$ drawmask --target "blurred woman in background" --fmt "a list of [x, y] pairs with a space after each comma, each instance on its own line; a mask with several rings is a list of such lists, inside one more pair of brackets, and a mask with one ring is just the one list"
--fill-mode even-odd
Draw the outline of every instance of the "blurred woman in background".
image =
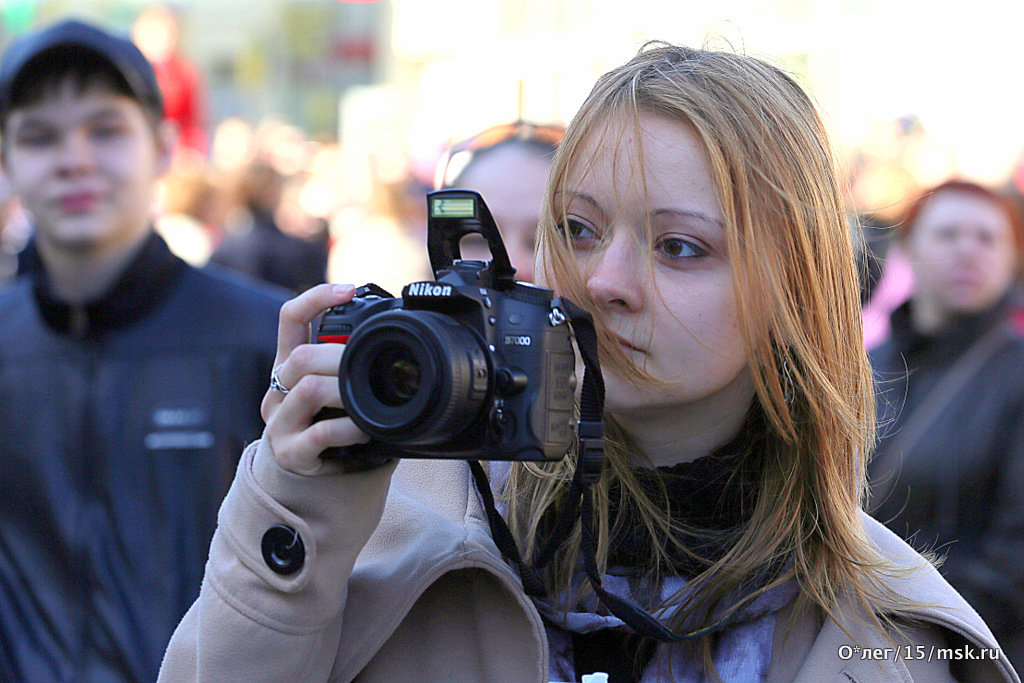
[[1024, 242], [1024, 226], [1015, 204], [1002, 195], [969, 181], [948, 181], [922, 194], [899, 225], [898, 241], [913, 271], [914, 288], [910, 300], [892, 312], [890, 339], [870, 353], [878, 383], [878, 410], [881, 441], [870, 467], [873, 515], [915, 545], [945, 557], [940, 571], [986, 620], [1018, 669], [1024, 665], [1024, 458], [1024, 339], [1009, 321]]
[[[533, 282], [537, 230], [544, 193], [555, 151], [564, 133], [564, 127], [553, 124], [541, 125], [518, 121], [513, 123], [495, 126], [452, 146], [439, 163], [435, 186], [439, 188], [460, 188], [478, 191], [484, 198], [498, 226], [511, 262], [516, 271], [516, 280]], [[489, 260], [490, 255], [485, 241], [476, 234], [464, 239], [461, 245], [462, 256], [467, 259]]]

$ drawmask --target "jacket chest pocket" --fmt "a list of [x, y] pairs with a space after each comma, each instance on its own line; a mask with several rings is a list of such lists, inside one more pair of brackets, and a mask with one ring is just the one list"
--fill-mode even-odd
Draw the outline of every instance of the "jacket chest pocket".
[[215, 448], [217, 441], [217, 420], [215, 414], [218, 388], [213, 367], [208, 360], [200, 357], [158, 357], [124, 368], [124, 385], [130, 387], [125, 403], [129, 407], [124, 418], [125, 434], [138, 450], [141, 457], [149, 457], [201, 455]]

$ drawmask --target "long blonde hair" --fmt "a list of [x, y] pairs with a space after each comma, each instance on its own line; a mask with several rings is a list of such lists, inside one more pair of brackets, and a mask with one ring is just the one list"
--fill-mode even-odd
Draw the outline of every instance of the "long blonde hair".
[[[688, 596], [677, 613], [679, 622], [708, 624], [715, 606], [766, 568], [783, 564], [789, 569], [763, 589], [794, 577], [801, 588], [797, 613], [812, 605], [834, 615], [841, 591], [849, 591], [874, 619], [887, 620], [877, 605], [891, 599], [876, 578], [886, 565], [868, 543], [858, 515], [866, 490], [864, 459], [875, 443], [871, 366], [863, 349], [857, 271], [834, 158], [824, 126], [808, 96], [788, 75], [763, 61], [737, 54], [703, 51], [657, 43], [646, 45], [633, 60], [601, 77], [571, 123], [555, 157], [539, 229], [538, 268], [559, 291], [594, 313], [599, 332], [601, 362], [638, 382], [650, 380], [641, 369], [632, 365], [609, 332], [579, 273], [567, 232], [559, 229], [566, 213], [560, 198], [570, 170], [580, 163], [585, 141], [601, 135], [612, 121], [635, 121], [644, 112], [689, 123], [704, 146], [721, 205], [741, 329], [756, 393], [754, 410], [761, 411], [767, 434], [758, 442], [765, 449], [756, 506], [731, 548], [690, 583], [701, 588]], [[674, 531], [684, 526], [641, 489], [629, 463], [637, 458], [622, 430], [607, 416], [607, 467], [594, 493], [598, 568], [606, 569], [610, 532], [621, 520], [608, 520], [609, 488], [616, 482], [635, 506], [655, 542], [651, 551], [656, 560], [666, 556]], [[535, 548], [545, 512], [562, 502], [576, 459], [571, 455], [554, 465], [516, 464], [506, 489], [510, 525], [523, 547]], [[559, 553], [544, 577], [556, 593], [569, 585], [579, 552], [579, 529]], [[710, 669], [710, 637], [698, 643]]]

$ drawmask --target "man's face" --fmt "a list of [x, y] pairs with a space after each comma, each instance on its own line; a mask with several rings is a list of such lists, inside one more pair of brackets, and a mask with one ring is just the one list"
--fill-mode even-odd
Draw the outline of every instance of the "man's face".
[[69, 80], [38, 103], [12, 110], [7, 120], [4, 144], [4, 168], [14, 190], [31, 216], [40, 245], [51, 250], [97, 256], [112, 254], [130, 246], [148, 229], [158, 179], [168, 168], [171, 148], [164, 135], [155, 135], [142, 107], [133, 99], [96, 86], [80, 92]]

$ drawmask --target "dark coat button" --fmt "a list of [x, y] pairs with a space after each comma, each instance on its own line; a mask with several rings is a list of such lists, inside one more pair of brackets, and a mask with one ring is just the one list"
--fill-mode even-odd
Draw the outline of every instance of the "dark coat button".
[[304, 545], [300, 536], [294, 529], [285, 525], [276, 525], [269, 528], [263, 536], [261, 544], [263, 558], [270, 569], [276, 573], [283, 575], [293, 574], [301, 569], [304, 563], [305, 555]]

